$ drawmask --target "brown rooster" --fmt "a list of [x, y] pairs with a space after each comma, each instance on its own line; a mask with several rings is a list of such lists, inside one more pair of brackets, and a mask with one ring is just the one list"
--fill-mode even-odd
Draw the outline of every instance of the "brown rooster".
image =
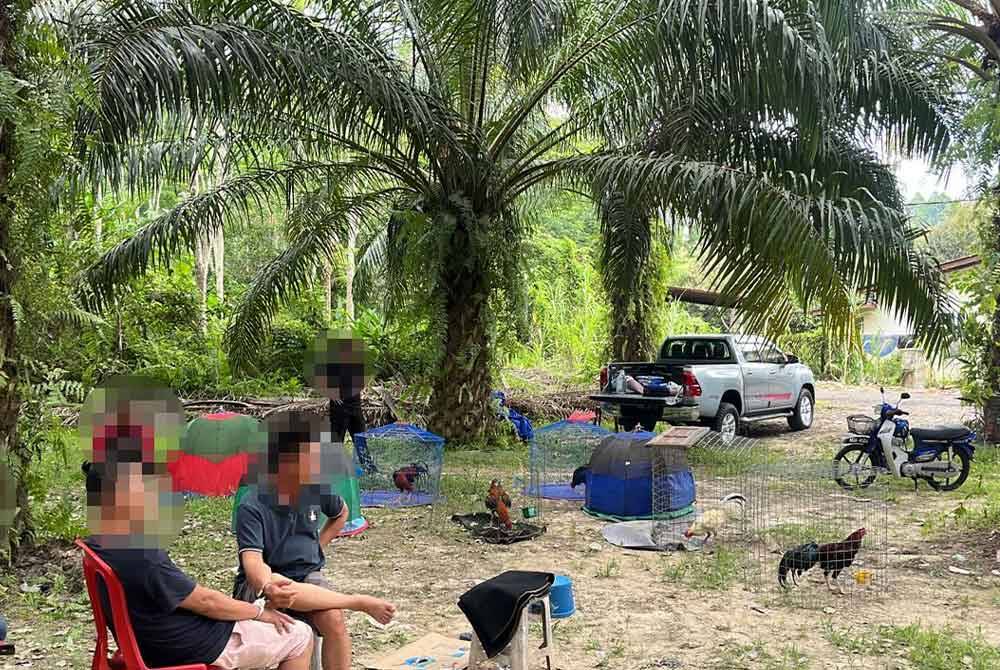
[[510, 497], [501, 486], [499, 480], [492, 480], [490, 486], [488, 495], [485, 500], [485, 504], [487, 508], [491, 513], [494, 519], [498, 520], [507, 530], [511, 530], [513, 526], [511, 521], [509, 512], [512, 502]]
[[[819, 564], [824, 574], [824, 578], [829, 589], [833, 590], [830, 580], [836, 581], [841, 572], [852, 565], [861, 546], [866, 532], [866, 528], [860, 528], [852, 533], [842, 542], [824, 544], [819, 546], [817, 550]], [[843, 590], [838, 582], [837, 591], [843, 596]]]

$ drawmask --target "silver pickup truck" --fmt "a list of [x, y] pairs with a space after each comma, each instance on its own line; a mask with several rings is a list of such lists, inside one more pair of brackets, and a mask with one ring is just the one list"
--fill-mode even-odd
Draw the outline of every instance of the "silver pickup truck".
[[[667, 338], [660, 350], [658, 359], [650, 363], [609, 363], [601, 372], [601, 390], [590, 397], [600, 402], [603, 410], [616, 417], [622, 430], [631, 430], [640, 425], [647, 430], [653, 430], [657, 421], [707, 424], [727, 437], [735, 436], [741, 424], [775, 418], [786, 418], [793, 431], [811, 427], [814, 413], [815, 383], [811, 370], [794, 356], [783, 353], [772, 342], [760, 337], [740, 335], [685, 335]], [[628, 378], [649, 384], [641, 394], [633, 385], [622, 383]]]

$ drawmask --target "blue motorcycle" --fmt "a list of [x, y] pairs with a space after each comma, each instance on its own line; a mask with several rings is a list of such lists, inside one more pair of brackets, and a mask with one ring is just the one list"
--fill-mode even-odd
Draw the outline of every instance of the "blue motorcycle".
[[[838, 484], [848, 490], [869, 487], [880, 474], [912, 478], [915, 488], [920, 480], [926, 481], [934, 490], [949, 491], [959, 488], [967, 479], [974, 452], [975, 433], [961, 425], [926, 428], [911, 428], [907, 419], [908, 413], [899, 408], [902, 401], [911, 397], [904, 392], [895, 406], [886, 402], [883, 388], [881, 405], [877, 407], [878, 419], [863, 415], [852, 415], [847, 418], [849, 431], [841, 440], [842, 447], [834, 459], [834, 477]], [[912, 444], [908, 446], [908, 438], [912, 438]]]

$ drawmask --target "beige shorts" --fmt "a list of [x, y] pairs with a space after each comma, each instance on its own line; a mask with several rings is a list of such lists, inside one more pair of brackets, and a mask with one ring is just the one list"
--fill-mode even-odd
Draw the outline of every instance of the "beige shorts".
[[228, 670], [256, 670], [276, 667], [285, 660], [299, 657], [307, 651], [312, 640], [313, 634], [311, 628], [303, 622], [297, 621], [289, 631], [282, 634], [272, 624], [253, 620], [237, 621], [228, 643], [220, 656], [211, 665]]

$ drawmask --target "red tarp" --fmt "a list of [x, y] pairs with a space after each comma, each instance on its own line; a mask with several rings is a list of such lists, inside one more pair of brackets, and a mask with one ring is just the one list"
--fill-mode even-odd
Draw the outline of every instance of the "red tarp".
[[218, 462], [214, 462], [203, 457], [191, 454], [181, 453], [178, 458], [168, 465], [172, 478], [174, 491], [193, 493], [208, 496], [225, 496], [233, 494], [239, 486], [241, 478], [246, 474], [249, 462], [249, 454], [244, 452], [233, 455]]

